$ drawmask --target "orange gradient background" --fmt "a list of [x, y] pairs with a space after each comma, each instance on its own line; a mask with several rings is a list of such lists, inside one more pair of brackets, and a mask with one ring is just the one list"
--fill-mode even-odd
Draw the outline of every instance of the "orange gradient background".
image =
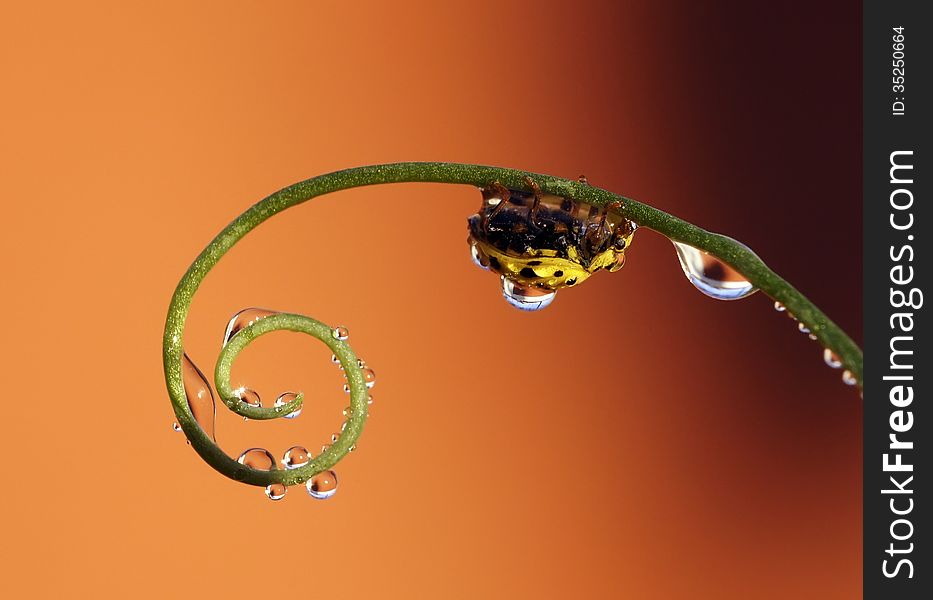
[[[461, 186], [399, 185], [352, 190], [318, 199], [273, 218], [235, 247], [210, 274], [194, 302], [184, 343], [199, 367], [211, 373], [227, 318], [248, 305], [282, 309], [350, 327], [353, 347], [379, 374], [370, 419], [356, 451], [337, 466], [341, 490], [324, 503], [295, 488], [278, 504], [211, 471], [171, 428], [173, 416], [163, 383], [160, 343], [169, 296], [189, 263], [222, 227], [254, 202], [289, 183], [341, 168], [402, 160], [442, 160], [499, 165], [588, 180], [743, 240], [861, 341], [860, 17], [851, 5], [730, 3], [499, 2], [319, 2], [7, 3], [0, 19], [0, 164], [3, 186], [3, 366], [5, 393], [2, 593], [3, 597], [435, 598], [854, 598], [861, 584], [861, 401], [821, 360], [821, 352], [761, 295], [733, 304], [706, 299], [685, 281], [669, 243], [648, 231], [638, 233], [623, 271], [559, 293], [552, 307], [538, 314], [521, 314], [502, 301], [496, 278], [470, 264], [465, 219], [479, 205], [479, 192]], [[251, 345], [234, 367], [234, 377], [269, 400], [288, 388], [306, 391], [309, 408], [295, 421], [250, 424], [219, 410], [218, 438], [230, 454], [258, 444], [278, 455], [295, 442], [316, 450], [341, 422], [342, 380], [320, 343], [282, 332]]]

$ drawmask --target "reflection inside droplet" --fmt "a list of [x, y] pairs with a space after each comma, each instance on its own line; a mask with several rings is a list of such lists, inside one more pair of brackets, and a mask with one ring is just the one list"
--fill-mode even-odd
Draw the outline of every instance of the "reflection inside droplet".
[[263, 448], [251, 448], [246, 450], [238, 457], [237, 461], [242, 464], [252, 469], [261, 470], [271, 470], [275, 468], [277, 464], [275, 459], [269, 451]]
[[294, 469], [306, 465], [310, 460], [309, 454], [306, 448], [302, 446], [293, 446], [285, 452], [283, 459], [283, 464], [286, 469]]
[[326, 470], [312, 477], [306, 484], [307, 491], [314, 499], [324, 499], [329, 498], [336, 493], [338, 484], [336, 474], [331, 470]]
[[690, 282], [700, 291], [710, 297], [720, 300], [734, 300], [744, 298], [758, 290], [733, 268], [716, 258], [690, 245], [672, 240], [684, 273]]
[[266, 496], [271, 500], [276, 501], [283, 499], [285, 496], [287, 491], [287, 487], [281, 483], [274, 483], [266, 486], [265, 491]]
[[524, 285], [514, 282], [507, 278], [501, 277], [503, 295], [507, 302], [514, 307], [524, 311], [536, 311], [545, 308], [551, 304], [556, 295], [556, 291], [543, 289], [531, 286]]

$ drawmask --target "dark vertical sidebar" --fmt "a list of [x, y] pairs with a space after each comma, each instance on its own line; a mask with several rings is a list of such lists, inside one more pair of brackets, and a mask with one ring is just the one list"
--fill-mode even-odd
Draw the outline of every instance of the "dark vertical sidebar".
[[869, 599], [921, 598], [920, 588], [932, 589], [933, 567], [930, 563], [933, 534], [927, 530], [931, 510], [929, 448], [933, 443], [932, 412], [926, 407], [933, 389], [933, 363], [928, 350], [930, 346], [929, 285], [931, 279], [930, 248], [933, 226], [928, 205], [932, 201], [930, 179], [933, 174], [933, 149], [930, 142], [930, 113], [933, 109], [930, 81], [933, 76], [933, 29], [926, 1], [864, 1], [864, 155], [864, 292], [865, 296], [864, 435], [864, 598]]

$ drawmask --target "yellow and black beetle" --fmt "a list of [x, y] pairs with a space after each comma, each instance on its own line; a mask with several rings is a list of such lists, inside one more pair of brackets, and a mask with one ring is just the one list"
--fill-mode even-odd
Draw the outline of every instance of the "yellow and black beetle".
[[469, 242], [474, 262], [480, 267], [496, 272], [501, 278], [504, 296], [509, 303], [522, 310], [539, 310], [549, 305], [560, 288], [579, 285], [600, 268], [613, 272], [623, 267], [626, 250], [631, 243], [636, 225], [617, 212], [618, 203], [603, 208], [543, 193], [533, 180], [527, 179], [531, 193], [507, 188], [496, 182], [482, 189], [483, 201], [479, 211], [468, 218]]

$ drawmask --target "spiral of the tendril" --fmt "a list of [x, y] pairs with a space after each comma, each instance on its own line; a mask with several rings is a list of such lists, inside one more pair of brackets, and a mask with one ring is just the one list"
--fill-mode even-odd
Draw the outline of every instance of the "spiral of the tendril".
[[322, 175], [291, 185], [258, 202], [225, 227], [196, 258], [178, 284], [170, 302], [163, 338], [163, 364], [168, 392], [179, 425], [199, 455], [216, 470], [232, 479], [259, 486], [281, 483], [291, 485], [303, 482], [337, 462], [353, 446], [365, 423], [368, 393], [363, 376], [349, 345], [333, 337], [331, 328], [306, 316], [283, 313], [265, 317], [238, 331], [222, 351], [215, 372], [222, 401], [238, 414], [256, 419], [284, 416], [298, 409], [303, 399], [297, 398], [277, 411], [232, 401], [235, 397], [229, 387], [229, 370], [235, 355], [253, 339], [275, 330], [291, 330], [314, 336], [329, 346], [344, 367], [350, 389], [352, 412], [342, 435], [327, 451], [304, 466], [293, 470], [255, 470], [243, 465], [226, 454], [198, 424], [188, 404], [183, 381], [184, 329], [191, 302], [200, 284], [225, 253], [251, 230], [276, 214], [315, 197], [340, 190], [376, 184], [418, 182], [461, 184], [483, 187], [495, 182], [512, 189], [529, 191], [529, 177], [543, 192], [598, 206], [617, 205], [619, 213], [636, 224], [654, 230], [675, 241], [684, 242], [719, 259], [738, 271], [746, 280], [791, 311], [841, 362], [862, 385], [862, 352], [852, 339], [801, 293], [765, 265], [753, 252], [728, 237], [717, 235], [657, 209], [591, 185], [565, 179], [513, 169], [454, 163], [411, 162], [359, 167]]

